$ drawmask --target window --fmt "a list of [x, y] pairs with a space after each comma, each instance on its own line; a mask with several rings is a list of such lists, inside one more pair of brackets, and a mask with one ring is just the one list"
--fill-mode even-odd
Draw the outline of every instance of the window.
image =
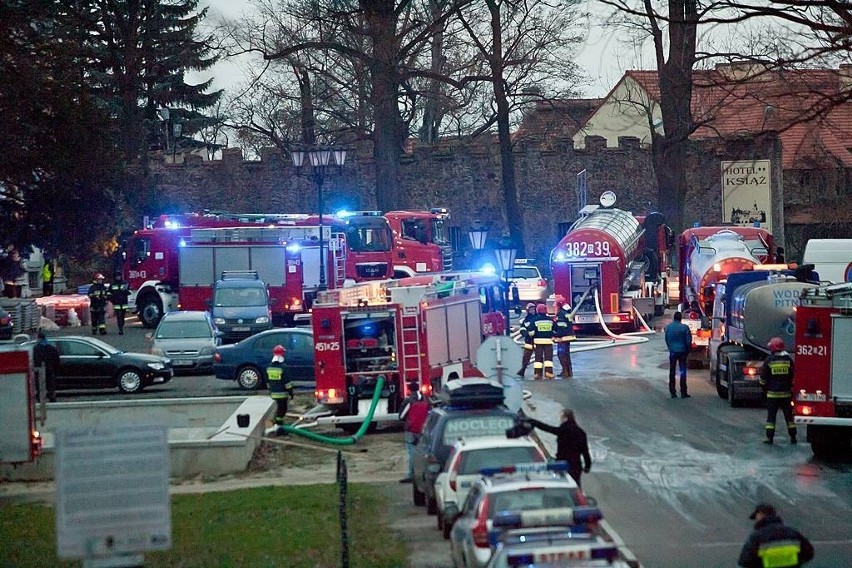
[[70, 341], [72, 342], [64, 342], [62, 350], [60, 352], [65, 355], [76, 356], [82, 356], [95, 357], [102, 354], [98, 349], [94, 347], [81, 342]]
[[507, 448], [492, 448], [476, 450], [466, 452], [460, 457], [459, 474], [468, 475], [479, 473], [484, 468], [508, 466], [521, 463], [541, 462], [545, 460], [544, 456], [535, 447], [511, 447]]

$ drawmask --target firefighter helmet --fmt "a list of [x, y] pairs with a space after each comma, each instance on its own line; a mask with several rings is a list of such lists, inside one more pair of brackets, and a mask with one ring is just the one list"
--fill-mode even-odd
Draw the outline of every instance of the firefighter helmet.
[[531, 309], [534, 310], [536, 309], [536, 304], [533, 302], [529, 302], [526, 306], [525, 308], [528, 313]]
[[94, 276], [94, 280], [102, 280], [105, 278], [103, 274], [98, 272]]
[[547, 306], [544, 304], [538, 304], [536, 308], [537, 315], [538, 314], [544, 315], [547, 314]]
[[785, 350], [785, 345], [783, 339], [779, 337], [773, 337], [767, 344], [768, 349], [773, 353], [779, 352]]
[[566, 298], [562, 295], [556, 295], [554, 299], [555, 299], [555, 303], [557, 306], [561, 306], [568, 302], [567, 301]]
[[284, 356], [285, 352], [285, 348], [281, 345], [276, 345], [275, 347], [274, 345], [272, 352], [273, 352], [273, 356]]

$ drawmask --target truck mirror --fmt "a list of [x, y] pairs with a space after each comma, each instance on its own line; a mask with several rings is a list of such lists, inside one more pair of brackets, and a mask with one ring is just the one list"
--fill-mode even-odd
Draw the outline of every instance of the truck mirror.
[[517, 307], [519, 307], [519, 301], [520, 303], [519, 295], [519, 291], [517, 287], [513, 285], [511, 291], [511, 297], [513, 304]]

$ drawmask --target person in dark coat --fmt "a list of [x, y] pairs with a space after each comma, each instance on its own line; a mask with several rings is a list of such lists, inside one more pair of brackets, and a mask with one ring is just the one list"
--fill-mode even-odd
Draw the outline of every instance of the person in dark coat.
[[534, 419], [528, 419], [529, 423], [536, 428], [556, 435], [557, 445], [556, 460], [568, 462], [568, 472], [580, 488], [582, 472], [589, 473], [592, 462], [589, 450], [586, 432], [577, 425], [574, 413], [571, 409], [563, 408], [561, 415], [561, 422], [559, 426], [551, 426]]
[[775, 433], [777, 412], [781, 411], [784, 417], [791, 444], [797, 444], [797, 429], [794, 419], [791, 406], [793, 383], [793, 370], [794, 366], [792, 357], [787, 351], [782, 338], [774, 337], [766, 344], [771, 353], [764, 362], [759, 382], [765, 392], [767, 409], [767, 419], [765, 425], [766, 444], [773, 444]]
[[407, 476], [399, 481], [402, 483], [411, 483], [413, 479], [413, 465], [415, 448], [422, 434], [422, 431], [431, 408], [429, 401], [424, 397], [416, 380], [409, 380], [408, 384], [409, 394], [402, 403], [399, 415], [400, 420], [404, 420], [404, 438], [408, 459], [408, 469]]
[[104, 275], [100, 273], [95, 274], [93, 283], [89, 287], [88, 295], [90, 304], [92, 335], [107, 335], [105, 318], [107, 303], [109, 294], [108, 288], [104, 283]]
[[536, 304], [531, 302], [526, 305], [526, 312], [520, 323], [520, 334], [524, 340], [522, 362], [521, 367], [517, 374], [520, 377], [524, 377], [525, 371], [531, 360], [534, 352], [533, 340], [526, 325], [536, 317]]
[[113, 310], [116, 317], [119, 335], [124, 335], [124, 330], [126, 313], [129, 306], [129, 299], [130, 293], [128, 284], [123, 279], [121, 272], [116, 272], [114, 281], [108, 286], [108, 297], [113, 306]]
[[34, 361], [34, 365], [38, 370], [44, 365], [45, 373], [45, 381], [47, 398], [51, 402], [56, 402], [56, 393], [55, 374], [58, 369], [60, 358], [59, 352], [55, 346], [47, 342], [46, 337], [43, 331], [39, 331], [37, 336], [38, 340], [33, 349]]
[[664, 336], [669, 355], [669, 389], [671, 398], [677, 398], [675, 378], [676, 368], [679, 365], [680, 375], [680, 384], [681, 398], [690, 398], [687, 387], [687, 360], [692, 344], [692, 337], [690, 328], [682, 323], [682, 312], [674, 312], [674, 320], [666, 326]]
[[744, 568], [763, 568], [767, 567], [782, 568], [799, 567], [811, 560], [814, 556], [814, 549], [810, 541], [797, 530], [784, 524], [772, 505], [763, 503], [757, 506], [749, 518], [755, 521], [754, 530], [745, 542], [738, 560], [738, 565]]

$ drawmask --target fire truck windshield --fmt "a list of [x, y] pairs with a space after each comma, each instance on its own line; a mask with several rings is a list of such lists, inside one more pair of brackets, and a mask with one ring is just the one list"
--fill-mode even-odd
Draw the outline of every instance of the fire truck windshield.
[[391, 235], [389, 230], [384, 227], [359, 227], [350, 225], [346, 231], [346, 235], [347, 243], [350, 249], [355, 252], [386, 252], [391, 250]]
[[433, 243], [440, 246], [445, 246], [450, 244], [450, 240], [448, 227], [443, 219], [433, 219], [430, 224], [431, 226], [431, 234]]

